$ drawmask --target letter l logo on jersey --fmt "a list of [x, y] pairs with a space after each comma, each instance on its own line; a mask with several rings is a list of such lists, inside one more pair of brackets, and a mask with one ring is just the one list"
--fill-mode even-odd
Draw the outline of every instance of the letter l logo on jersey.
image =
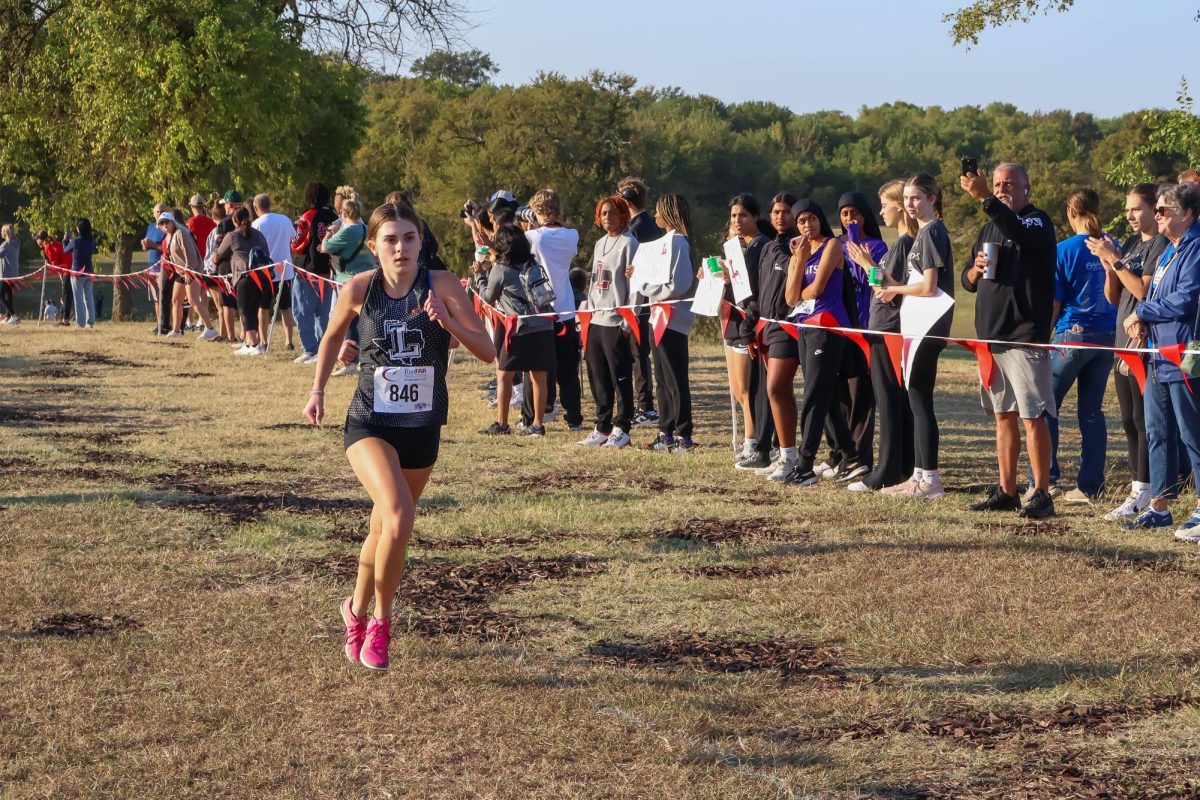
[[388, 353], [389, 359], [396, 363], [409, 364], [420, 357], [424, 344], [423, 332], [419, 330], [408, 330], [406, 323], [392, 320], [384, 322], [384, 337], [373, 340], [377, 345]]

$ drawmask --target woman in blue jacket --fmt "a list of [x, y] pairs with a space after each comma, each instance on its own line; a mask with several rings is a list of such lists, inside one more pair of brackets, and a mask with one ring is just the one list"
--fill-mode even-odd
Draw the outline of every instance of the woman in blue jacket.
[[[1154, 213], [1160, 231], [1170, 241], [1158, 263], [1146, 298], [1122, 322], [1132, 340], [1148, 340], [1150, 346], [1159, 349], [1186, 343], [1195, 338], [1198, 296], [1200, 291], [1200, 187], [1194, 184], [1164, 186], [1159, 192]], [[1168, 466], [1179, 464], [1177, 448], [1181, 439], [1194, 472], [1200, 473], [1200, 395], [1200, 386], [1188, 386], [1189, 380], [1175, 363], [1160, 352], [1153, 356], [1144, 396], [1152, 497], [1149, 507], [1135, 519], [1123, 524], [1128, 528], [1159, 528], [1173, 525], [1169, 504], [1179, 491], [1178, 470]], [[1175, 538], [1185, 541], [1200, 541], [1200, 507], [1175, 531]]]

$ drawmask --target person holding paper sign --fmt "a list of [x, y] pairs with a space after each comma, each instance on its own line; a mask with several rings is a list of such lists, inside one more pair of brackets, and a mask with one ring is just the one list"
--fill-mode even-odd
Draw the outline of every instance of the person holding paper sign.
[[[738, 461], [751, 458], [755, 452], [757, 442], [753, 432], [755, 428], [752, 399], [756, 391], [762, 391], [750, 352], [755, 340], [754, 324], [747, 325], [740, 315], [733, 313], [724, 334], [724, 348], [727, 370], [734, 400], [742, 409], [744, 438], [743, 446], [737, 457]], [[768, 239], [761, 231], [760, 207], [757, 200], [750, 194], [739, 194], [729, 202], [729, 231], [731, 239], [735, 239], [742, 251], [747, 273], [751, 278], [752, 286], [757, 283], [757, 268], [759, 255]], [[730, 268], [727, 263], [723, 268], [723, 277], [726, 283], [724, 301], [735, 304]]]
[[[791, 208], [800, 236], [793, 240], [785, 292], [785, 300], [796, 307], [797, 322], [829, 315], [839, 327], [850, 327], [850, 321], [843, 294], [845, 275], [843, 251], [819, 205], [803, 198]], [[829, 411], [836, 398], [837, 378], [847, 340], [840, 333], [818, 329], [804, 329], [800, 335], [799, 348], [804, 376], [804, 387], [800, 411], [800, 439], [798, 448], [785, 448], [782, 433], [780, 438], [787, 474], [782, 480], [801, 487], [813, 485], [820, 480], [813, 470]], [[832, 417], [836, 447], [848, 463], [855, 461], [855, 446], [846, 420], [839, 415]]]
[[[655, 381], [658, 389], [659, 437], [647, 447], [654, 450], [684, 453], [694, 449], [692, 411], [688, 369], [689, 365], [688, 337], [695, 318], [688, 302], [670, 304], [668, 312], [657, 308], [651, 311], [651, 335], [661, 337], [653, 347]], [[680, 300], [691, 296], [695, 283], [695, 267], [692, 260], [690, 212], [686, 200], [680, 195], [669, 193], [661, 197], [656, 206], [656, 224], [669, 233], [677, 234], [671, 237], [671, 261], [670, 278], [666, 283], [643, 286], [642, 293], [651, 304]]]
[[[887, 302], [881, 301], [879, 292], [873, 292], [870, 310], [868, 338], [870, 345], [870, 375], [878, 415], [879, 445], [873, 469], [860, 480], [849, 484], [848, 489], [854, 492], [874, 491], [901, 483], [912, 471], [914, 459], [913, 419], [907, 393], [903, 389], [893, 363], [884, 332], [900, 334], [901, 328], [900, 305], [902, 297], [894, 296]], [[878, 277], [871, 285], [881, 285], [885, 275], [892, 277], [892, 285], [900, 285], [906, 280], [908, 256], [919, 228], [917, 223], [905, 210], [903, 203], [904, 180], [896, 179], [880, 188], [881, 214], [885, 225], [895, 228], [898, 235], [878, 267], [869, 248], [857, 243], [847, 243], [847, 249], [856, 261]]]
[[[659, 414], [655, 408], [653, 372], [650, 361], [651, 339], [648, 307], [641, 305], [642, 298], [634, 294], [630, 302], [638, 305], [639, 336], [630, 336], [629, 342], [634, 363], [633, 371], [634, 391], [639, 410], [633, 422], [640, 427], [656, 426]], [[665, 234], [646, 210], [648, 191], [641, 179], [627, 175], [619, 181], [616, 188], [618, 193], [627, 203], [630, 213], [628, 231], [639, 244], [657, 240]]]
[[[596, 421], [594, 431], [578, 444], [585, 446], [623, 447], [629, 444], [633, 410], [632, 373], [632, 355], [628, 341], [631, 329], [615, 309], [629, 303], [629, 284], [625, 271], [637, 249], [637, 242], [626, 230], [629, 219], [628, 207], [620, 196], [610, 196], [600, 200], [595, 210], [595, 221], [606, 233], [595, 244], [592, 263], [591, 286], [587, 296], [587, 303], [592, 312], [585, 350], [590, 386], [596, 406]], [[616, 414], [614, 418], [614, 395]]]
[[[884, 275], [884, 285], [875, 290], [882, 301], [889, 301], [895, 297], [927, 298], [943, 293], [952, 297], [954, 292], [953, 262], [949, 234], [942, 220], [942, 191], [935, 179], [926, 174], [918, 174], [908, 180], [902, 190], [906, 212], [917, 221], [919, 230], [907, 259], [907, 276], [903, 283]], [[945, 496], [938, 465], [939, 433], [933, 397], [939, 357], [947, 342], [940, 338], [923, 338], [911, 355], [908, 371], [908, 395], [914, 423], [914, 472], [906, 482], [884, 489], [882, 494], [907, 498], [936, 499]], [[952, 305], [928, 330], [926, 337], [949, 337], [953, 318]]]

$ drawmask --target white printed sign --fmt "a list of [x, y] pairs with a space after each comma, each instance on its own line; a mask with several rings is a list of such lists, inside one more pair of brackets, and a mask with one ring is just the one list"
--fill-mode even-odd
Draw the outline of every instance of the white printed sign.
[[731, 281], [735, 301], [739, 303], [752, 296], [753, 293], [740, 239], [734, 237], [725, 242], [723, 248]]

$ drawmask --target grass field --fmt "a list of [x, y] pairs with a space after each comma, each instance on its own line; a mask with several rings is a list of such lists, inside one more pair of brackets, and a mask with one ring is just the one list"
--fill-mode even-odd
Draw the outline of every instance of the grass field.
[[[803, 491], [775, 486], [730, 469], [727, 387], [718, 349], [694, 343], [693, 377], [701, 451], [682, 457], [640, 451], [584, 452], [559, 422], [545, 440], [480, 438], [491, 412], [477, 397], [487, 366], [461, 362], [450, 373], [454, 401], [438, 468], [421, 505], [395, 627], [391, 672], [375, 675], [342, 660], [337, 604], [349, 591], [369, 508], [342, 455], [340, 424], [352, 385], [334, 380], [327, 395], [333, 425], [317, 430], [299, 424], [312, 374], [279, 354], [248, 361], [232, 359], [227, 345], [155, 341], [142, 322], [78, 332], [26, 323], [0, 336], [0, 797], [341, 798], [1197, 797], [1198, 791], [1200, 555], [1162, 533], [1123, 533], [1099, 518], [1127, 484], [1115, 422], [1110, 447], [1112, 495], [1101, 509], [1067, 508], [1042, 525], [965, 510], [994, 475], [991, 428], [977, 406], [973, 361], [944, 357], [940, 409], [948, 498], [924, 505], [851, 495], [827, 484]], [[1072, 475], [1079, 439], [1064, 425], [1064, 468]]]

